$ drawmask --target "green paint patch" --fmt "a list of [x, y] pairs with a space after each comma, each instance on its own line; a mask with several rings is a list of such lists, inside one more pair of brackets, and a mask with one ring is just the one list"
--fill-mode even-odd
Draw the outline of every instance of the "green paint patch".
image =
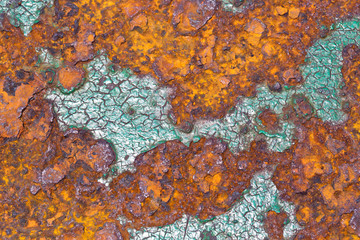
[[[167, 100], [169, 89], [159, 87], [155, 79], [148, 76], [141, 78], [135, 76], [129, 69], [117, 69], [104, 55], [100, 55], [87, 65], [89, 76], [84, 85], [78, 90], [70, 94], [64, 95], [60, 90], [53, 90], [48, 94], [48, 98], [54, 100], [54, 107], [58, 114], [60, 126], [65, 129], [69, 126], [85, 127], [94, 133], [94, 137], [107, 139], [113, 143], [118, 156], [119, 168], [120, 172], [131, 168], [135, 156], [149, 150], [166, 141], [178, 139], [188, 146], [192, 141], [197, 141], [202, 137], [218, 137], [229, 143], [230, 150], [235, 154], [249, 148], [251, 141], [265, 139], [270, 151], [282, 152], [290, 147], [293, 143], [295, 126], [284, 113], [283, 108], [288, 105], [293, 105], [298, 117], [307, 119], [314, 116], [334, 124], [339, 124], [346, 120], [346, 115], [342, 110], [344, 99], [340, 95], [340, 89], [343, 85], [341, 72], [342, 60], [342, 49], [348, 44], [360, 42], [359, 25], [358, 19], [351, 21], [338, 23], [331, 34], [327, 37], [316, 42], [308, 51], [305, 65], [301, 66], [301, 72], [305, 80], [303, 85], [284, 89], [282, 92], [273, 92], [266, 86], [260, 86], [255, 97], [249, 98], [240, 97], [237, 105], [223, 118], [210, 121], [198, 121], [191, 132], [185, 133], [176, 128], [169, 117], [170, 104]], [[258, 114], [264, 109], [268, 109], [274, 112], [279, 118], [279, 129], [275, 132], [271, 132], [258, 128]], [[58, 61], [45, 52], [40, 52], [41, 59], [50, 65], [59, 66]]]
[[244, 11], [247, 6], [251, 4], [252, 1], [250, 0], [222, 0], [222, 6], [225, 11], [230, 11], [236, 14], [236, 13], [240, 13]]
[[272, 174], [268, 170], [255, 175], [251, 181], [250, 187], [243, 192], [242, 199], [238, 202], [226, 213], [206, 222], [202, 222], [196, 219], [196, 217], [186, 216], [170, 225], [159, 228], [158, 227], [144, 228], [138, 231], [131, 229], [128, 230], [132, 239], [137, 240], [137, 239], [162, 240], [168, 239], [177, 240], [195, 240], [208, 236], [219, 240], [228, 239], [266, 239], [268, 236], [264, 229], [263, 220], [265, 215], [268, 211], [285, 212], [288, 216], [288, 220], [285, 225], [283, 233], [284, 239], [291, 239], [295, 236], [297, 231], [301, 229], [295, 218], [295, 208], [292, 204], [279, 199], [279, 192], [271, 179]]
[[359, 28], [360, 22], [358, 18], [353, 20], [337, 23], [332, 27], [332, 31], [330, 35], [323, 39], [318, 40], [308, 51], [306, 60], [306, 64], [300, 67], [303, 77], [305, 81], [303, 85], [297, 92], [306, 96], [312, 106], [314, 107], [316, 116], [320, 118], [324, 121], [331, 122], [335, 124], [344, 122], [346, 119], [346, 115], [342, 110], [342, 103], [344, 99], [340, 95], [340, 90], [343, 86], [341, 69], [343, 64], [342, 53], [344, 47], [350, 44], [360, 44], [360, 35]]
[[91, 131], [96, 138], [103, 138], [112, 142], [117, 154], [119, 171], [132, 170], [134, 158], [141, 153], [149, 150], [155, 147], [162, 142], [177, 139], [177, 137], [174, 127], [166, 117], [171, 105], [166, 101], [168, 89], [159, 87], [155, 79], [148, 77], [140, 78], [133, 75], [131, 71], [126, 69], [116, 70], [106, 56], [100, 55], [87, 65], [88, 75], [88, 81], [78, 90], [70, 94], [65, 94], [60, 90], [53, 90], [48, 93], [47, 98], [54, 101], [54, 108], [58, 115], [58, 119], [60, 126], [64, 130], [70, 126], [85, 127]]
[[[117, 69], [105, 56], [101, 54], [87, 65], [88, 78], [82, 87], [70, 94], [65, 94], [58, 89], [49, 91], [47, 98], [54, 100], [54, 108], [57, 113], [60, 126], [64, 130], [71, 126], [88, 128], [96, 138], [103, 138], [112, 142], [118, 158], [118, 166], [112, 169], [111, 174], [133, 169], [133, 162], [136, 155], [149, 150], [166, 141], [177, 139], [188, 145], [193, 141], [197, 141], [202, 137], [217, 137], [229, 142], [229, 147], [233, 153], [248, 149], [251, 141], [263, 139], [267, 142], [269, 150], [281, 152], [290, 147], [293, 141], [295, 125], [284, 112], [284, 107], [292, 105], [298, 117], [307, 119], [314, 116], [333, 124], [343, 123], [347, 118], [341, 107], [345, 104], [345, 98], [340, 96], [340, 90], [343, 85], [341, 72], [342, 62], [342, 50], [347, 44], [360, 44], [359, 19], [335, 24], [329, 36], [316, 42], [309, 50], [304, 65], [299, 67], [305, 81], [302, 86], [284, 87], [282, 92], [271, 92], [267, 86], [258, 86], [256, 97], [248, 98], [240, 97], [238, 103], [224, 118], [197, 122], [191, 132], [185, 133], [176, 128], [169, 117], [170, 104], [167, 100], [169, 89], [159, 87], [155, 79], [148, 76], [140, 78], [127, 69]], [[244, 191], [241, 199], [227, 213], [205, 221], [199, 221], [196, 217], [186, 216], [170, 225], [161, 227], [144, 228], [139, 231], [129, 229], [132, 239], [197, 239], [201, 238], [232, 239], [267, 239], [263, 224], [264, 215], [269, 211], [284, 212], [288, 215], [283, 234], [284, 239], [292, 239], [300, 228], [295, 218], [293, 205], [280, 199], [279, 193], [271, 179], [271, 172], [262, 172], [253, 177], [250, 188]], [[259, 128], [258, 114], [265, 109], [273, 111], [279, 118], [279, 129], [273, 133]], [[56, 59], [41, 52], [41, 61], [57, 68], [59, 64]], [[126, 222], [126, 219], [120, 217], [121, 222]], [[224, 8], [227, 1], [224, 0]]]
[[[256, 130], [255, 123], [256, 113], [259, 109], [270, 108], [278, 114], [282, 114], [282, 108], [288, 97], [289, 92], [273, 93], [266, 87], [259, 88], [257, 98], [245, 98], [223, 119], [205, 122], [198, 122], [192, 132], [185, 133], [176, 128], [169, 117], [170, 104], [167, 100], [169, 89], [159, 87], [155, 79], [148, 76], [141, 78], [137, 77], [128, 69], [116, 69], [104, 55], [100, 55], [87, 65], [88, 79], [80, 89], [70, 93], [64, 93], [61, 89], [51, 90], [46, 97], [54, 101], [54, 108], [58, 115], [58, 122], [63, 130], [71, 126], [76, 127], [82, 127], [90, 130], [96, 138], [103, 138], [112, 142], [116, 152], [120, 172], [133, 169], [133, 161], [138, 154], [149, 150], [166, 141], [177, 139], [188, 145], [193, 141], [197, 141], [202, 137], [220, 137], [229, 143], [230, 150], [236, 153], [247, 148], [252, 140], [263, 138], [267, 140], [270, 151], [282, 151], [291, 146], [293, 125], [283, 122], [281, 131], [273, 136]], [[41, 63], [58, 66], [60, 64], [56, 58], [49, 56], [47, 52], [41, 51]], [[242, 131], [244, 126], [248, 128], [247, 132]]]
[[51, 7], [53, 4], [53, 0], [0, 0], [0, 14], [5, 13], [9, 17], [10, 23], [16, 27], [20, 27], [26, 37], [30, 33], [32, 29], [32, 25], [36, 23], [42, 9], [46, 6]]
[[270, 91], [268, 87], [263, 86], [257, 89], [257, 95], [252, 98], [240, 98], [238, 103], [235, 108], [222, 119], [196, 123], [196, 131], [201, 136], [212, 136], [221, 138], [228, 142], [231, 149], [235, 153], [249, 148], [251, 141], [263, 138], [267, 142], [269, 150], [281, 152], [290, 147], [292, 143], [294, 125], [280, 120], [280, 132], [272, 134], [257, 129], [257, 114], [263, 109], [269, 109], [273, 111], [282, 118], [283, 112], [283, 108], [287, 103], [291, 94], [294, 94], [291, 90], [278, 93]]
[[340, 96], [340, 91], [343, 85], [341, 72], [342, 62], [342, 51], [345, 46], [349, 44], [360, 43], [359, 20], [356, 19], [351, 21], [339, 23], [335, 25], [332, 33], [327, 37], [316, 42], [308, 51], [305, 65], [300, 66], [301, 72], [305, 80], [303, 85], [294, 87], [289, 87], [285, 86], [283, 91], [279, 93], [271, 92], [267, 87], [263, 86], [257, 89], [257, 95], [253, 98], [240, 98], [239, 102], [233, 111], [223, 118], [217, 120], [197, 123], [195, 132], [200, 136], [213, 136], [221, 138], [229, 142], [229, 145], [233, 152], [237, 152], [248, 148], [251, 141], [255, 140], [259, 138], [259, 134], [263, 136], [267, 143], [270, 150], [281, 152], [290, 147], [294, 138], [294, 125], [291, 121], [280, 120], [281, 130], [276, 133], [269, 133], [263, 130], [258, 130], [256, 125], [257, 121], [257, 113], [266, 108], [274, 111], [282, 119], [287, 119], [283, 112], [283, 108], [289, 104], [293, 105], [299, 118], [303, 118], [307, 119], [314, 116], [333, 124], [341, 124], [348, 118], [341, 108], [345, 99]]

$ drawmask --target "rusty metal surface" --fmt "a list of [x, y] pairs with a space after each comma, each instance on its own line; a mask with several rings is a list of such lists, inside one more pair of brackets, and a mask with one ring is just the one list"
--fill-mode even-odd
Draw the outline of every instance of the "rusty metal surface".
[[202, 0], [39, 0], [3, 0], [0, 4], [0, 239], [267, 239], [360, 239], [360, 162], [359, 158], [360, 124], [360, 1]]

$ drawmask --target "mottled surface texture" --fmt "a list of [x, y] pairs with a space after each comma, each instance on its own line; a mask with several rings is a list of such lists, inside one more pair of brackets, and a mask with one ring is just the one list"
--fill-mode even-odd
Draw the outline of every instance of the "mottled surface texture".
[[360, 8], [360, 1], [330, 0], [297, 1], [275, 0], [29, 0], [0, 0], [0, 239], [152, 239], [194, 240], [257, 239], [360, 239]]

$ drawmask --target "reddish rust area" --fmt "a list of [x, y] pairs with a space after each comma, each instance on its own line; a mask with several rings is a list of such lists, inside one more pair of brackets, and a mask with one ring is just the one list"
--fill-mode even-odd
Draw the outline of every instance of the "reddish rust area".
[[[42, 141], [35, 139], [28, 140], [23, 138], [3, 142], [0, 148], [1, 155], [0, 168], [0, 200], [1, 204], [0, 219], [1, 239], [8, 239], [37, 238], [46, 239], [56, 237], [60, 239], [92, 239], [95, 233], [100, 237], [110, 233], [119, 235], [118, 230], [113, 225], [116, 221], [108, 218], [109, 213], [107, 204], [104, 200], [105, 186], [96, 181], [115, 159], [115, 155], [110, 145], [103, 140], [93, 140], [88, 132], [74, 129], [64, 133], [59, 132], [55, 122], [38, 121], [34, 118], [27, 121], [31, 124], [37, 126], [36, 122], [40, 122], [40, 126], [49, 125], [44, 129], [51, 129], [50, 135]], [[102, 226], [109, 230], [97, 232]]]
[[21, 133], [21, 137], [28, 140], [32, 140], [37, 139], [35, 140], [45, 141], [51, 133], [52, 127], [52, 123], [54, 120], [54, 115], [52, 111], [52, 106], [50, 102], [43, 99], [41, 93], [32, 97], [27, 106], [22, 113], [21, 119], [23, 123], [23, 128]]
[[250, 152], [245, 152], [237, 158], [230, 153], [226, 144], [217, 139], [201, 139], [198, 143], [192, 143], [189, 148], [177, 141], [171, 141], [160, 145], [156, 148], [136, 158], [135, 163], [137, 170], [134, 174], [124, 173], [117, 177], [110, 185], [109, 197], [115, 201], [114, 207], [116, 215], [124, 215], [133, 222], [129, 226], [137, 228], [141, 226], [159, 226], [174, 222], [185, 214], [197, 216], [201, 219], [208, 219], [223, 213], [240, 197], [242, 191], [249, 186], [249, 181], [254, 173], [263, 166], [268, 164], [267, 160], [261, 161], [257, 160]]
[[273, 131], [279, 128], [279, 120], [277, 114], [272, 111], [267, 109], [263, 111], [258, 115], [258, 118], [263, 126], [264, 126], [267, 131]]
[[58, 82], [62, 85], [60, 86], [64, 88], [68, 91], [70, 91], [79, 86], [83, 81], [85, 73], [84, 70], [78, 68], [72, 67], [63, 67], [65, 68], [61, 68], [58, 73]]
[[[64, 133], [58, 131], [56, 121], [46, 118], [40, 121], [36, 118], [27, 118], [27, 125], [47, 130], [51, 132], [47, 138], [27, 140], [29, 135], [21, 135], [20, 139], [3, 142], [0, 151], [2, 158], [0, 162], [1, 179], [0, 200], [2, 204], [1, 218], [1, 236], [7, 239], [17, 239], [27, 236], [34, 238], [56, 236], [62, 239], [72, 238], [79, 239], [86, 237], [102, 239], [111, 236], [127, 236], [126, 227], [138, 228], [145, 226], [157, 226], [171, 223], [180, 218], [185, 213], [204, 219], [224, 213], [240, 196], [242, 191], [247, 187], [251, 178], [255, 172], [270, 163], [265, 157], [263, 161], [258, 160], [259, 152], [255, 149], [264, 148], [254, 143], [252, 151], [244, 152], [238, 157], [234, 157], [229, 151], [226, 144], [217, 139], [202, 139], [188, 147], [177, 141], [171, 141], [160, 145], [156, 148], [137, 157], [135, 163], [137, 169], [135, 173], [126, 172], [115, 178], [108, 188], [96, 180], [104, 174], [108, 174], [110, 165], [115, 159], [115, 155], [109, 143], [103, 140], [94, 140], [88, 132], [78, 129], [72, 129]], [[119, 215], [125, 216], [131, 221], [130, 225], [120, 226], [116, 220]], [[38, 114], [36, 106], [47, 103], [35, 99], [30, 110]]]
[[287, 219], [287, 215], [283, 212], [277, 213], [273, 211], [269, 211], [266, 215], [266, 217], [264, 221], [264, 226], [266, 231], [272, 239], [283, 239], [283, 231], [284, 223], [285, 223]]
[[347, 224], [341, 225], [346, 214], [354, 213], [357, 208], [360, 195], [359, 176], [358, 143], [353, 140], [350, 133], [340, 127], [334, 127], [318, 121], [310, 120], [299, 129], [302, 137], [296, 145], [290, 158], [280, 163], [277, 167], [273, 180], [281, 192], [284, 199], [294, 202], [298, 206], [297, 213], [297, 219], [305, 228], [297, 234], [297, 239], [330, 239], [336, 236], [340, 236], [345, 237], [354, 236], [354, 228], [352, 231]]
[[[50, 83], [52, 79], [57, 79], [67, 91], [80, 85], [85, 73], [80, 69], [100, 51], [104, 50], [115, 65], [129, 68], [137, 75], [150, 74], [158, 79], [159, 83], [173, 88], [173, 94], [170, 99], [177, 124], [185, 131], [190, 131], [195, 120], [220, 118], [234, 105], [238, 96], [253, 96], [257, 85], [264, 83], [273, 91], [279, 91], [286, 86], [295, 86], [303, 83], [298, 66], [304, 62], [306, 51], [317, 39], [325, 37], [331, 24], [340, 18], [344, 19], [359, 15], [358, 1], [254, 1], [240, 14], [224, 12], [218, 2], [212, 1], [160, 0], [156, 1], [56, 0], [53, 8], [44, 10], [30, 35], [26, 37], [5, 18], [1, 25], [0, 34], [0, 233], [1, 239], [129, 239], [126, 229], [171, 224], [185, 213], [204, 219], [225, 213], [240, 196], [254, 173], [271, 165], [277, 166], [273, 179], [283, 198], [297, 205], [296, 216], [303, 229], [297, 234], [296, 239], [360, 239], [360, 172], [359, 151], [360, 131], [359, 46], [351, 45], [344, 48], [342, 73], [345, 83], [342, 93], [348, 95], [350, 101], [342, 106], [350, 118], [342, 125], [334, 126], [313, 118], [313, 108], [304, 96], [295, 96], [285, 110], [286, 116], [296, 124], [296, 143], [283, 153], [269, 153], [264, 142], [252, 142], [250, 149], [234, 156], [220, 139], [202, 139], [188, 147], [177, 141], [166, 142], [136, 157], [136, 171], [123, 173], [115, 178], [109, 187], [97, 181], [103, 175], [111, 175], [110, 169], [116, 155], [107, 141], [94, 139], [89, 132], [81, 129], [70, 129], [65, 132], [60, 131], [51, 104], [42, 97], [47, 87], [55, 87], [58, 82]], [[271, 239], [280, 239], [285, 217], [283, 213], [268, 212], [264, 225]], [[46, 49], [59, 60], [60, 67], [53, 71], [52, 66], [38, 65], [37, 47]], [[268, 131], [277, 126], [279, 119], [274, 113], [264, 110], [258, 118]], [[130, 221], [122, 227], [117, 219], [120, 214]]]
[[34, 45], [49, 49], [63, 60], [64, 67], [82, 64], [92, 58], [97, 51], [105, 50], [114, 63], [130, 68], [137, 74], [150, 74], [159, 79], [160, 83], [170, 86], [176, 93], [171, 100], [175, 117], [179, 125], [199, 119], [223, 116], [235, 103], [238, 96], [252, 96], [257, 85], [265, 82], [272, 88], [278, 89], [285, 85], [289, 86], [300, 85], [303, 81], [298, 66], [304, 62], [306, 51], [316, 40], [326, 35], [326, 29], [339, 17], [348, 17], [360, 13], [354, 1], [328, 1], [296, 2], [290, 3], [282, 1], [253, 1], [243, 12], [236, 15], [222, 11], [221, 5], [213, 0], [200, 1], [196, 0], [190, 1], [177, 0], [171, 1], [156, 0], [150, 1], [138, 1], [128, 0], [115, 3], [105, 0], [91, 1], [87, 0], [77, 1], [57, 0], [54, 8], [41, 15], [39, 23], [34, 25], [29, 38], [34, 41]]
[[17, 83], [12, 80], [12, 78], [4, 77], [4, 81], [0, 81], [0, 99], [1, 97], [0, 106], [0, 136], [6, 138], [17, 137], [23, 128], [23, 124], [20, 119], [22, 112], [26, 107], [30, 98], [44, 87], [44, 82], [40, 79], [38, 75], [33, 75], [32, 83]]

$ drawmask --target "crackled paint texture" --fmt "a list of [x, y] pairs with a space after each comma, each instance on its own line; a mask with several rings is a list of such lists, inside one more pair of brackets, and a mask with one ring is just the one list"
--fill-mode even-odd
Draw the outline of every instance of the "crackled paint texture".
[[300, 228], [295, 218], [294, 211], [294, 206], [284, 201], [279, 199], [279, 193], [271, 179], [271, 171], [265, 171], [256, 174], [251, 181], [250, 187], [243, 192], [242, 199], [238, 202], [225, 214], [203, 222], [191, 216], [185, 216], [173, 224], [159, 228], [146, 228], [139, 231], [129, 229], [132, 238], [137, 240], [144, 239], [159, 240], [168, 239], [177, 240], [184, 239], [189, 240], [202, 239], [206, 239], [205, 236], [209, 234], [214, 239], [266, 239], [268, 236], [263, 227], [263, 222], [266, 212], [270, 211], [281, 212], [285, 212], [288, 216], [284, 229], [283, 235], [284, 239], [292, 239]]
[[195, 131], [199, 131], [199, 136], [213, 136], [225, 139], [229, 142], [231, 148], [236, 152], [246, 149], [249, 145], [256, 137], [256, 133], [263, 134], [268, 144], [269, 150], [281, 152], [290, 147], [294, 138], [293, 131], [295, 127], [293, 123], [283, 120], [281, 126], [281, 130], [273, 134], [258, 130], [258, 126], [256, 126], [256, 116], [263, 110], [268, 109], [272, 110], [284, 120], [283, 108], [291, 103], [294, 95], [304, 95], [315, 109], [315, 116], [321, 118], [323, 121], [338, 124], [343, 123], [346, 119], [346, 115], [342, 109], [343, 99], [340, 95], [340, 90], [342, 86], [342, 75], [341, 71], [342, 63], [342, 51], [344, 47], [350, 44], [360, 42], [359, 21], [356, 19], [351, 21], [343, 22], [336, 24], [332, 33], [324, 39], [317, 41], [308, 51], [306, 62], [301, 68], [301, 72], [305, 81], [301, 86], [291, 87], [286, 88], [279, 93], [273, 92], [267, 87], [261, 87], [257, 89], [257, 95], [253, 98], [240, 98], [239, 102], [232, 112], [228, 114], [225, 118], [211, 122], [200, 122]]
[[290, 92], [286, 91], [279, 93], [272, 92], [266, 87], [258, 87], [256, 97], [252, 98], [240, 98], [238, 103], [232, 112], [223, 118], [215, 121], [205, 122], [199, 122], [195, 128], [195, 132], [199, 132], [199, 136], [211, 136], [223, 138], [228, 141], [231, 148], [235, 153], [249, 148], [251, 142], [256, 138], [264, 137], [268, 145], [269, 150], [281, 152], [290, 147], [293, 139], [293, 130], [294, 124], [282, 121], [280, 132], [270, 133], [259, 130], [256, 120], [257, 115], [259, 115], [261, 111], [268, 109], [272, 110], [277, 114], [281, 116], [283, 107], [290, 101]]
[[[55, 100], [55, 111], [57, 112], [60, 125], [64, 130], [69, 127], [83, 127], [92, 131], [96, 138], [105, 138], [114, 144], [118, 157], [120, 172], [130, 169], [136, 155], [149, 150], [159, 143], [175, 139], [179, 139], [188, 145], [192, 141], [204, 137], [219, 137], [229, 142], [229, 146], [234, 153], [247, 149], [251, 141], [262, 136], [266, 139], [270, 150], [280, 152], [290, 147], [293, 139], [293, 123], [282, 122], [280, 132], [270, 133], [258, 130], [255, 121], [256, 115], [263, 109], [269, 109], [274, 110], [276, 114], [281, 114], [283, 108], [289, 99], [289, 92], [274, 94], [266, 87], [259, 88], [256, 97], [243, 99], [235, 108], [234, 112], [215, 122], [199, 122], [192, 133], [184, 133], [171, 124], [169, 116], [170, 105], [167, 101], [168, 89], [160, 88], [152, 77], [137, 78], [129, 70], [114, 70], [105, 56], [100, 56], [88, 65], [88, 80], [82, 88], [72, 94], [63, 94], [59, 91], [53, 91], [47, 95], [48, 99]], [[248, 133], [243, 133], [244, 129]]]
[[37, 22], [39, 16], [42, 9], [46, 6], [51, 7], [53, 3], [53, 0], [19, 0], [21, 1], [13, 0], [2, 0], [0, 3], [0, 14], [5, 14], [9, 16], [11, 24], [17, 27], [21, 28], [25, 36], [26, 36], [31, 32], [33, 24]]
[[359, 1], [287, 1], [229, 0], [123, 0], [60, 0], [52, 1], [0, 0], [0, 239], [7, 239], [215, 239], [360, 239], [360, 164], [359, 160], [360, 122], [359, 86], [360, 40]]
[[[169, 90], [165, 88], [159, 88], [155, 80], [149, 76], [142, 78], [135, 77], [131, 71], [125, 70], [114, 70], [106, 56], [100, 56], [94, 60], [87, 66], [88, 72], [88, 80], [82, 88], [72, 94], [63, 94], [59, 91], [53, 91], [47, 95], [48, 99], [55, 100], [55, 111], [57, 112], [60, 125], [64, 130], [69, 127], [83, 127], [92, 131], [96, 138], [105, 138], [114, 144], [117, 153], [120, 171], [124, 171], [130, 169], [136, 155], [149, 150], [159, 143], [175, 139], [179, 139], [188, 145], [192, 141], [204, 137], [219, 137], [229, 142], [231, 150], [235, 153], [248, 148], [251, 141], [256, 137], [264, 136], [269, 145], [269, 150], [281, 152], [291, 146], [294, 126], [290, 123], [283, 122], [279, 133], [273, 134], [258, 130], [255, 125], [255, 116], [263, 109], [269, 109], [274, 110], [276, 114], [281, 114], [283, 108], [289, 99], [288, 92], [274, 94], [266, 87], [259, 88], [256, 97], [243, 99], [235, 108], [234, 112], [215, 122], [201, 122], [195, 126], [195, 130], [190, 134], [179, 131], [170, 121], [169, 116], [170, 105], [167, 100]], [[245, 127], [249, 133], [242, 132]]]
[[[121, 171], [129, 169], [136, 155], [152, 148], [161, 142], [176, 139], [180, 139], [187, 144], [202, 137], [218, 137], [226, 140], [234, 153], [247, 149], [254, 139], [265, 138], [270, 151], [282, 152], [290, 147], [294, 138], [294, 123], [286, 121], [283, 109], [286, 105], [290, 105], [294, 95], [305, 95], [315, 110], [315, 116], [335, 124], [341, 123], [347, 118], [342, 109], [342, 99], [339, 93], [342, 75], [341, 70], [342, 64], [341, 53], [344, 46], [359, 41], [358, 24], [357, 20], [337, 24], [330, 36], [317, 42], [309, 50], [305, 65], [300, 68], [305, 82], [300, 86], [285, 89], [278, 93], [271, 91], [268, 87], [264, 86], [257, 89], [255, 98], [239, 98], [239, 102], [230, 113], [221, 119], [213, 121], [200, 121], [196, 124], [192, 133], [188, 134], [177, 130], [170, 122], [168, 116], [170, 107], [166, 88], [159, 89], [155, 79], [149, 76], [141, 79], [136, 77], [129, 71], [111, 69], [110, 62], [104, 55], [88, 64], [89, 80], [80, 90], [70, 95], [62, 95], [58, 92], [53, 92], [47, 97], [55, 102], [55, 109], [58, 113], [60, 125], [65, 129], [70, 126], [84, 127], [92, 131], [97, 138], [105, 138], [112, 142], [116, 148]], [[256, 118], [264, 109], [273, 111], [281, 118], [280, 130], [271, 133], [265, 130], [261, 130]]]
[[302, 73], [305, 80], [304, 86], [299, 92], [305, 94], [315, 109], [317, 116], [325, 121], [329, 121], [335, 123], [342, 123], [346, 118], [345, 114], [342, 110], [342, 98], [340, 95], [340, 90], [343, 86], [341, 69], [342, 67], [342, 52], [345, 46], [352, 44], [360, 44], [360, 22], [357, 18], [353, 20], [338, 23], [333, 26], [333, 32], [327, 37], [316, 42], [308, 51], [307, 57], [305, 61], [307, 64], [301, 68]]
[[60, 125], [64, 130], [69, 127], [83, 127], [90, 130], [96, 138], [104, 138], [114, 144], [117, 154], [120, 171], [133, 169], [132, 164], [136, 155], [149, 150], [158, 144], [165, 141], [171, 140], [176, 138], [175, 128], [169, 123], [167, 114], [170, 106], [166, 99], [168, 89], [164, 88], [160, 88], [154, 79], [150, 77], [138, 78], [129, 70], [123, 69], [117, 71], [107, 58], [103, 55], [98, 57], [87, 66], [88, 72], [88, 80], [83, 87], [74, 93], [69, 95], [63, 94], [59, 91], [53, 91], [46, 97], [54, 101], [54, 107], [59, 117], [59, 121]]

